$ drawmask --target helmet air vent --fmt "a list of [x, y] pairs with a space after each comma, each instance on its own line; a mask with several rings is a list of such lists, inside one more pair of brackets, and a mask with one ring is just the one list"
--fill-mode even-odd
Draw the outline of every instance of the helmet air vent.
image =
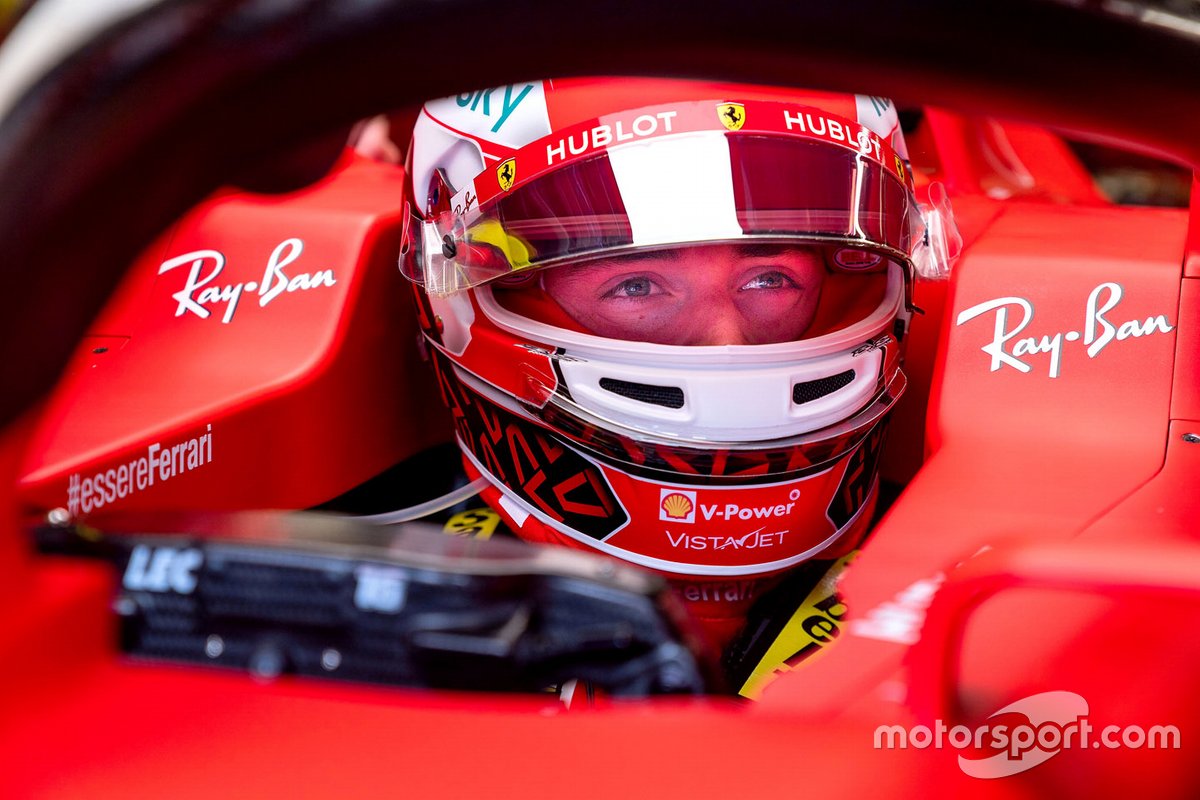
[[602, 389], [640, 402], [661, 406], [674, 409], [682, 408], [684, 404], [684, 394], [682, 388], [671, 386], [660, 386], [627, 381], [610, 378], [601, 378], [598, 383]]
[[830, 394], [851, 383], [855, 376], [855, 370], [851, 369], [828, 377], [794, 384], [792, 398], [794, 404], [799, 405], [810, 402]]

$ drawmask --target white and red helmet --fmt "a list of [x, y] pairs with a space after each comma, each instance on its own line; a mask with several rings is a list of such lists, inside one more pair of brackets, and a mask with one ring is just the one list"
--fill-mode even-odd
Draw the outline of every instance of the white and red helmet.
[[[488, 479], [484, 496], [522, 538], [596, 550], [669, 575], [720, 641], [730, 636], [765, 580], [809, 559], [842, 556], [862, 540], [873, 507], [885, 418], [906, 385], [899, 366], [915, 252], [928, 244], [893, 105], [879, 98], [684, 81], [620, 78], [543, 81], [470, 92], [426, 103], [414, 130], [409, 165], [415, 209], [406, 231], [402, 269], [415, 285], [419, 314], [445, 401], [453, 412], [468, 471]], [[821, 256], [825, 275], [813, 317], [802, 334], [763, 343], [676, 343], [666, 336], [638, 341], [596, 333], [562, 310], [545, 289], [544, 275], [635, 254], [682, 250], [714, 254], [727, 247], [803, 247]]]

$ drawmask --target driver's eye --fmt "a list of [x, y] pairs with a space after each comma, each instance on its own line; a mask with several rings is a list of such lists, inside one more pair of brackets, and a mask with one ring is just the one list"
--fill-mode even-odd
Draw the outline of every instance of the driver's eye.
[[615, 286], [607, 295], [617, 297], [644, 297], [652, 294], [653, 285], [651, 280], [646, 277], [637, 277], [624, 280]]
[[739, 291], [749, 290], [790, 288], [796, 285], [792, 280], [782, 273], [778, 271], [770, 271], [758, 274], [749, 281], [740, 287]]

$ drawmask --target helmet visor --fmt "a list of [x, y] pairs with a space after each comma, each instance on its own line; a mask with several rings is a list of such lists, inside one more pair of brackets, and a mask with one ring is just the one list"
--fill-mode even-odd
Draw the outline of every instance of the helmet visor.
[[[838, 244], [906, 263], [923, 230], [920, 214], [905, 183], [882, 164], [851, 149], [821, 141], [774, 135], [728, 135], [722, 132], [703, 131], [609, 147], [593, 156], [559, 166], [463, 212], [446, 211], [428, 221], [413, 220], [401, 265], [407, 276], [435, 294], [449, 294], [523, 271], [688, 244], [750, 240]], [[847, 270], [881, 268], [884, 259], [867, 257], [840, 265]]]

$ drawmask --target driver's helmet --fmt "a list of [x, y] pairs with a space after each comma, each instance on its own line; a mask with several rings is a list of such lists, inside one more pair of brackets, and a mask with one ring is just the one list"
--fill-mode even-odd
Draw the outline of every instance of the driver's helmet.
[[808, 560], [840, 558], [859, 545], [872, 516], [886, 417], [906, 385], [900, 364], [914, 255], [925, 234], [894, 106], [882, 98], [685, 81], [618, 78], [550, 80], [461, 93], [426, 104], [415, 127], [409, 157], [412, 196], [401, 267], [415, 287], [424, 336], [470, 475], [487, 479], [483, 496], [521, 538], [601, 552], [665, 574], [720, 644], [737, 630], [750, 603], [780, 574]]

